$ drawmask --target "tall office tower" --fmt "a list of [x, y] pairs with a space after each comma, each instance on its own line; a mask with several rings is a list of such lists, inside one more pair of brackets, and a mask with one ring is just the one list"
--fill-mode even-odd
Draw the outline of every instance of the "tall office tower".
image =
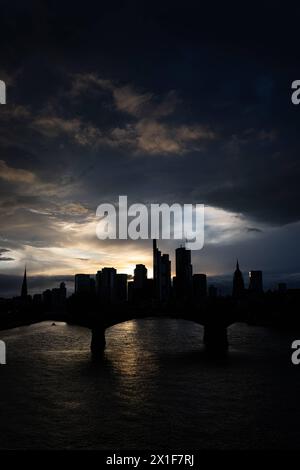
[[250, 271], [249, 274], [249, 291], [253, 293], [258, 293], [258, 294], [263, 292], [263, 284], [262, 271], [258, 270], [254, 271]]
[[146, 266], [142, 264], [138, 264], [135, 269], [134, 272], [134, 279], [131, 288], [131, 300], [142, 302], [149, 299], [149, 294], [147, 286], [147, 270]]
[[243, 275], [239, 268], [239, 264], [237, 259], [236, 268], [236, 269], [234, 273], [233, 280], [232, 296], [236, 298], [238, 298], [243, 297], [243, 296], [245, 292]]
[[116, 301], [119, 302], [125, 302], [127, 299], [127, 278], [128, 278], [127, 274], [116, 274], [116, 286], [115, 293]]
[[153, 240], [153, 280], [154, 296], [157, 300], [162, 301], [166, 301], [169, 299], [171, 291], [171, 263], [169, 259], [169, 254], [164, 254], [162, 255], [160, 250], [158, 250], [156, 240]]
[[76, 274], [75, 277], [75, 294], [90, 294], [91, 290], [90, 274]]
[[181, 247], [176, 249], [176, 283], [175, 285], [177, 298], [187, 298], [191, 296], [192, 292], [192, 274], [191, 255], [191, 251], [186, 249], [185, 247]]
[[135, 269], [134, 272], [134, 287], [138, 289], [142, 289], [146, 287], [147, 277], [147, 269], [145, 265], [141, 264], [137, 264]]
[[100, 300], [105, 303], [113, 303], [116, 299], [116, 269], [112, 268], [104, 267], [101, 272], [100, 293]]
[[135, 300], [134, 293], [134, 283], [135, 282], [132, 281], [128, 282], [127, 289], [127, 297], [129, 302], [131, 302]]
[[194, 298], [198, 300], [207, 296], [207, 278], [206, 274], [194, 274], [193, 277], [193, 294]]
[[23, 279], [22, 283], [21, 292], [21, 297], [24, 299], [26, 299], [28, 294], [27, 283], [27, 278], [26, 267], [25, 267]]
[[161, 253], [158, 249], [157, 246], [157, 242], [155, 238], [153, 241], [153, 270], [154, 290], [154, 297], [159, 300], [161, 299]]
[[161, 272], [160, 281], [161, 286], [160, 289], [160, 296], [161, 294], [160, 300], [164, 302], [169, 300], [171, 292], [171, 262], [169, 259], [169, 255], [167, 254], [163, 254], [160, 259]]

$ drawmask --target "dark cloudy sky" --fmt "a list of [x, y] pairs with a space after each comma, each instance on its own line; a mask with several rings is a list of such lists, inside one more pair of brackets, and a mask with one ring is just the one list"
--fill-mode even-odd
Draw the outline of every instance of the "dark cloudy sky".
[[[300, 215], [299, 206], [299, 138], [300, 108], [291, 103], [291, 82], [300, 78], [299, 19], [300, 7], [287, 8], [286, 2], [233, 3], [229, 2], [152, 2], [68, 2], [64, 1], [22, 2], [1, 0], [0, 57], [0, 78], [7, 83], [7, 105], [0, 105], [0, 268], [2, 288], [0, 294], [5, 291], [5, 278], [10, 280], [21, 273], [26, 262], [30, 274], [44, 280], [46, 276], [69, 276], [76, 272], [94, 272], [104, 266], [115, 266], [122, 272], [132, 273], [135, 264], [141, 262], [147, 265], [151, 276], [151, 242], [98, 241], [95, 234], [95, 211], [98, 204], [117, 201], [119, 195], [126, 194], [131, 202], [204, 203], [206, 207], [205, 247], [193, 255], [195, 271], [216, 275], [231, 273], [237, 256], [243, 270], [264, 269], [265, 279], [298, 281], [300, 277], [299, 256]], [[164, 242], [160, 246], [167, 251], [173, 251], [177, 244]]]

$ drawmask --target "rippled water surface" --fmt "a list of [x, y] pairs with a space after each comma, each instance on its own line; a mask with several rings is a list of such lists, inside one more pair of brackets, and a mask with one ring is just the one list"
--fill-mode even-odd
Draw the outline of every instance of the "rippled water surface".
[[102, 362], [94, 363], [90, 360], [90, 332], [83, 328], [59, 323], [55, 326], [48, 322], [1, 332], [0, 336], [7, 344], [7, 365], [0, 367], [0, 447], [26, 449], [55, 448], [82, 449], [178, 449], [186, 447], [199, 449], [274, 448], [300, 447], [300, 368], [291, 364], [291, 341], [297, 338], [296, 333], [280, 333], [274, 330], [237, 324], [229, 329], [230, 348], [227, 356], [216, 358], [208, 357], [202, 345], [202, 327], [186, 321], [162, 319], [147, 319], [127, 322], [110, 328], [107, 332], [107, 348]]

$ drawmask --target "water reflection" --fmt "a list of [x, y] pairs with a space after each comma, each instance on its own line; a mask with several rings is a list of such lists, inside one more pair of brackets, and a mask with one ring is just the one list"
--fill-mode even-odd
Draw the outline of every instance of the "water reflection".
[[141, 326], [140, 322], [133, 320], [109, 328], [106, 332], [107, 345], [105, 353], [106, 362], [111, 368], [117, 383], [116, 391], [121, 401], [125, 400], [127, 404], [129, 403], [133, 406], [139, 406], [149, 400], [152, 392], [152, 387], [148, 385], [153, 381], [155, 385], [155, 378], [159, 376], [159, 363], [155, 355], [145, 340], [145, 334], [140, 335], [142, 327], [144, 334], [147, 327], [151, 324]]
[[244, 325], [234, 325], [229, 332], [230, 347], [227, 357], [213, 359], [207, 356], [202, 343], [203, 331], [201, 327], [185, 321], [148, 319], [116, 325], [107, 331], [107, 348], [101, 362], [93, 363], [90, 359], [90, 331], [76, 326], [43, 324], [0, 333], [8, 348], [8, 364], [0, 368], [0, 422], [1, 448], [51, 448], [112, 449], [187, 448], [210, 449], [298, 447], [300, 437], [300, 411], [298, 393], [300, 385], [299, 369], [290, 365], [291, 335]]

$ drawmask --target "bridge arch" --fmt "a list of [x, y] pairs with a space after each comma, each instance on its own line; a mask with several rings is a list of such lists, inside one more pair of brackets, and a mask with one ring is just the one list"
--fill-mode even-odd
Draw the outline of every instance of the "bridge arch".
[[106, 342], [105, 334], [106, 330], [116, 325], [136, 320], [151, 319], [157, 320], [166, 319], [182, 320], [198, 324], [204, 328], [203, 341], [204, 344], [208, 349], [219, 350], [223, 351], [228, 349], [228, 345], [227, 328], [231, 322], [228, 325], [228, 322], [205, 322], [199, 318], [168, 314], [158, 316], [156, 315], [147, 315], [143, 316], [133, 315], [129, 317], [114, 318], [104, 321], [100, 321], [91, 327], [91, 351], [93, 356], [101, 356], [105, 350]]

